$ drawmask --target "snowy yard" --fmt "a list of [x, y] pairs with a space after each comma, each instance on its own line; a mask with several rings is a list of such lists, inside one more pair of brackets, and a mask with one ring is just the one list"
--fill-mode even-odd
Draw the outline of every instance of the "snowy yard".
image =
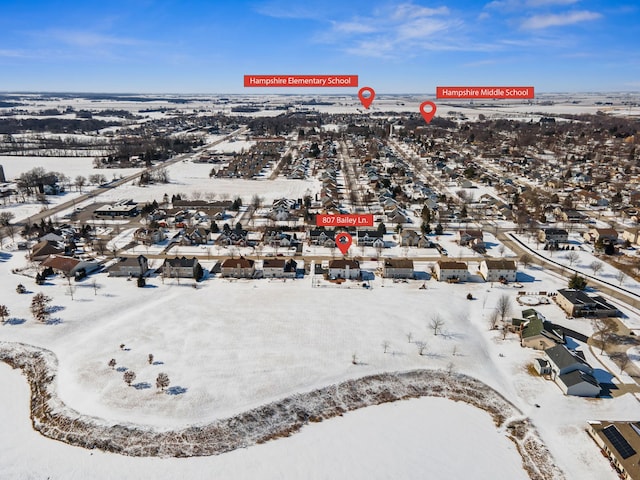
[[[477, 283], [451, 285], [430, 280], [422, 291], [423, 280], [395, 283], [375, 278], [370, 289], [312, 288], [310, 277], [289, 282], [208, 280], [193, 289], [190, 282], [162, 281], [154, 277], [143, 290], [124, 279], [99, 274], [94, 277], [101, 288], [94, 294], [90, 278], [78, 284], [72, 301], [65, 281], [57, 278], [38, 288], [29, 279], [9, 273], [11, 269], [24, 264], [23, 256], [16, 254], [0, 263], [0, 280], [4, 301], [10, 308], [12, 321], [0, 327], [0, 340], [23, 342], [52, 350], [59, 359], [58, 391], [64, 403], [82, 413], [114, 421], [169, 428], [217, 420], [294, 394], [371, 374], [427, 368], [450, 369], [476, 377], [500, 392], [531, 418], [560, 466], [571, 477], [598, 474], [597, 478], [615, 478], [583, 430], [585, 421], [595, 418], [623, 417], [638, 409], [636, 400], [630, 396], [596, 401], [564, 397], [556, 385], [527, 373], [527, 365], [541, 353], [521, 348], [515, 335], [502, 340], [498, 332], [488, 330], [488, 319], [503, 293], [515, 300], [516, 288]], [[42, 290], [53, 298], [55, 325], [36, 324], [29, 312], [30, 294], [18, 295], [14, 287], [21, 281], [33, 292]], [[523, 282], [523, 291], [552, 291], [565, 283], [534, 268], [525, 270], [529, 282]], [[565, 319], [564, 313], [554, 304], [537, 307], [548, 318], [589, 334], [591, 328], [587, 321]], [[159, 371], [169, 374], [173, 394], [156, 394], [155, 379]], [[137, 375], [132, 387], [127, 387], [120, 373], [106, 365], [114, 357], [117, 369], [132, 369]], [[428, 323], [437, 312], [445, 322], [442, 333], [435, 336]], [[303, 434], [249, 449], [250, 453], [297, 439]], [[380, 472], [397, 473], [399, 464], [389, 461]], [[302, 431], [324, 431], [325, 425], [313, 425]], [[184, 460], [192, 469], [204, 459]], [[244, 453], [234, 452], [220, 458], [233, 458]], [[154, 365], [147, 362], [148, 353], [154, 353]], [[570, 443], [577, 456], [562, 447]], [[134, 465], [143, 465], [153, 460], [141, 459]], [[520, 316], [513, 300], [513, 316]], [[471, 292], [476, 300], [464, 299]], [[419, 356], [421, 342], [427, 345]], [[382, 344], [390, 343], [386, 354]], [[114, 457], [96, 452], [99, 457]]]

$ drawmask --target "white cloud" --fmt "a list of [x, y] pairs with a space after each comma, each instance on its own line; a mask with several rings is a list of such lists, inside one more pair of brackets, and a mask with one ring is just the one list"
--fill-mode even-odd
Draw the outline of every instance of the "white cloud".
[[54, 30], [44, 34], [44, 36], [54, 39], [67, 44], [79, 47], [94, 47], [112, 45], [119, 45], [130, 46], [147, 44], [147, 42], [132, 38], [121, 37], [99, 34], [94, 32], [80, 31], [72, 31]]
[[574, 11], [560, 14], [555, 14], [535, 15], [529, 18], [522, 23], [522, 28], [533, 30], [542, 29], [550, 27], [570, 25], [587, 21], [592, 21], [600, 18], [603, 16], [599, 13], [588, 11]]
[[571, 5], [579, 2], [581, 0], [527, 0], [527, 5], [532, 7], [553, 6], [562, 6]]
[[396, 20], [413, 19], [420, 17], [440, 15], [447, 15], [450, 13], [448, 8], [445, 6], [434, 8], [423, 7], [410, 3], [405, 3], [396, 7], [395, 11], [392, 15], [392, 18]]
[[345, 33], [352, 33], [356, 34], [361, 33], [372, 33], [378, 30], [371, 25], [367, 25], [363, 22], [352, 21], [350, 22], [332, 22], [334, 31]]

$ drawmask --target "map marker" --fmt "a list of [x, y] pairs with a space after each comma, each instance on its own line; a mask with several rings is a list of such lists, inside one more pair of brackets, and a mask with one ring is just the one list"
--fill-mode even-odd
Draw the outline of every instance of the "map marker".
[[[424, 101], [420, 106], [420, 111], [426, 123], [430, 123], [432, 119], [435, 115], [437, 108], [435, 103], [430, 101]], [[425, 110], [425, 107], [430, 107], [429, 111]]]
[[352, 243], [352, 236], [347, 233], [343, 232], [335, 235], [335, 241], [336, 245], [343, 255], [347, 255], [346, 254]]
[[[368, 109], [372, 103], [375, 97], [375, 91], [370, 87], [362, 87], [358, 92], [358, 96], [361, 102], [365, 109]], [[369, 95], [365, 97], [364, 93], [368, 93]]]

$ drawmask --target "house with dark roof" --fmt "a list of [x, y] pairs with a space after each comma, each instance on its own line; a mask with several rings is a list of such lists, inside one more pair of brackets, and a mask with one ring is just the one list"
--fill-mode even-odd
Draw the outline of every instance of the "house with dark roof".
[[564, 229], [549, 228], [538, 230], [538, 240], [542, 243], [548, 243], [552, 244], [567, 243], [568, 241], [568, 231]]
[[383, 234], [377, 230], [357, 230], [357, 246], [366, 246], [380, 248], [384, 247]]
[[263, 260], [263, 267], [262, 269], [264, 278], [295, 278], [297, 266], [297, 262], [293, 259], [273, 258], [268, 258]]
[[617, 472], [622, 480], [640, 480], [640, 422], [634, 421], [589, 421], [587, 431], [599, 447], [603, 453], [610, 461], [611, 465]]
[[388, 278], [398, 278], [407, 279], [414, 278], [414, 262], [410, 259], [385, 259], [384, 262], [383, 273], [383, 277]]
[[162, 276], [166, 278], [192, 278], [197, 279], [199, 275], [199, 262], [196, 257], [188, 258], [184, 257], [177, 257], [170, 259], [169, 258], [165, 259], [161, 268]]
[[137, 257], [122, 258], [108, 269], [108, 275], [115, 277], [125, 277], [134, 278], [145, 276], [149, 270], [148, 265], [148, 261], [146, 257], [142, 255], [138, 255]]
[[581, 290], [567, 289], [559, 289], [558, 294], [555, 299], [559, 306], [569, 315], [573, 317], [614, 317], [620, 315], [618, 309], [609, 303], [600, 296], [590, 296]]
[[539, 350], [545, 350], [550, 348], [559, 344], [565, 344], [566, 340], [563, 332], [548, 321], [539, 313], [533, 309], [528, 309], [522, 311], [524, 321], [520, 323], [520, 328], [519, 333], [521, 342], [521, 346], [532, 348]]
[[314, 229], [309, 231], [309, 244], [314, 245], [328, 247], [335, 247], [335, 232], [326, 230]]
[[248, 259], [242, 257], [225, 259], [221, 265], [221, 277], [244, 278], [253, 278], [255, 275], [255, 264], [254, 260]]
[[458, 241], [461, 246], [479, 247], [484, 247], [483, 236], [483, 232], [480, 230], [474, 230], [469, 229], [465, 230], [458, 230]]
[[345, 259], [335, 259], [330, 261], [329, 262], [329, 276], [332, 278], [355, 279], [360, 279], [360, 267], [359, 262], [355, 260]]
[[593, 397], [599, 395], [601, 389], [598, 382], [593, 375], [593, 369], [587, 362], [576, 353], [571, 351], [563, 345], [557, 345], [544, 351], [549, 362], [551, 370], [550, 374], [552, 378], [566, 395]]

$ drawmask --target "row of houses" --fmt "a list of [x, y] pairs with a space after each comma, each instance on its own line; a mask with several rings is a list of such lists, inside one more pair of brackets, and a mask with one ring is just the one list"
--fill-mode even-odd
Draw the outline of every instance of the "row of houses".
[[[517, 265], [515, 260], [503, 259], [483, 260], [480, 263], [479, 272], [483, 279], [488, 282], [512, 282], [516, 281], [517, 273]], [[438, 281], [454, 282], [455, 283], [468, 281], [470, 274], [467, 263], [459, 261], [447, 260], [439, 260], [434, 267], [434, 273]]]

